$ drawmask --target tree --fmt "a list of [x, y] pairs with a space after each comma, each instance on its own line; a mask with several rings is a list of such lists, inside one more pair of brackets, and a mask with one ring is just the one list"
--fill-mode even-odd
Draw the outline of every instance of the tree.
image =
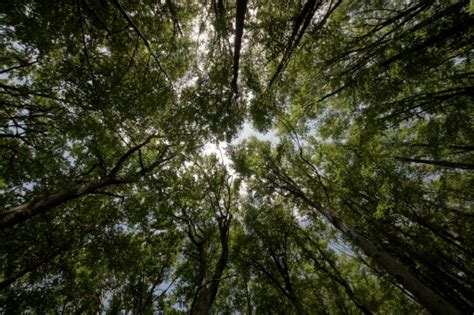
[[[287, 156], [283, 156], [284, 152], [281, 148], [274, 158], [268, 148], [264, 146], [257, 156], [251, 158], [250, 163], [257, 163], [251, 166], [245, 165], [246, 161], [236, 157], [237, 161], [241, 164], [241, 170], [245, 171], [250, 167], [254, 170], [258, 170], [257, 177], [263, 180], [262, 185], [266, 185], [278, 190], [283, 194], [287, 193], [299, 199], [329, 222], [333, 226], [348, 240], [352, 242], [357, 246], [380, 267], [399, 282], [403, 287], [417, 298], [419, 302], [432, 312], [457, 312], [455, 304], [444, 297], [441, 292], [433, 290], [431, 283], [426, 284], [417, 273], [411, 271], [398, 261], [396, 257], [384, 249], [385, 244], [375, 239], [368, 238], [362, 230], [348, 224], [339, 215], [331, 199], [328, 191], [322, 181], [316, 167], [303, 157], [301, 151], [299, 156], [294, 153], [289, 155], [297, 156], [304, 161], [299, 163], [309, 163], [310, 170], [306, 164], [302, 167], [294, 164], [296, 160], [290, 159], [286, 160]], [[304, 181], [310, 181], [308, 186], [302, 186], [301, 179], [292, 178], [282, 167], [279, 163], [287, 164], [292, 163], [291, 170], [302, 176]], [[248, 150], [244, 155], [249, 156]]]
[[191, 265], [186, 262], [192, 269], [190, 280], [193, 284], [194, 292], [190, 309], [191, 314], [208, 314], [212, 308], [222, 281], [226, 278], [225, 273], [229, 258], [229, 253], [231, 224], [235, 207], [234, 201], [238, 185], [234, 185], [230, 176], [223, 165], [219, 165], [216, 156], [211, 156], [211, 158], [203, 161], [196, 159], [190, 167], [182, 173], [171, 198], [171, 216], [182, 222], [183, 229], [187, 232], [188, 242], [186, 249], [186, 255], [195, 263]]

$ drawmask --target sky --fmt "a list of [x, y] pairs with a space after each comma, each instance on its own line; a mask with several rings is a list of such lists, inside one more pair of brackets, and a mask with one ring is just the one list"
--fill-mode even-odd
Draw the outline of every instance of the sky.
[[[236, 145], [241, 142], [252, 137], [253, 136], [260, 140], [269, 141], [273, 144], [277, 144], [279, 140], [274, 129], [269, 131], [270, 132], [262, 133], [256, 130], [248, 120], [243, 125], [242, 129], [235, 138], [231, 141], [230, 145]], [[215, 154], [218, 160], [225, 165], [230, 174], [232, 175], [236, 174], [231, 165], [230, 157], [228, 155], [227, 150], [229, 146], [229, 142], [223, 141], [222, 142], [216, 143], [208, 142], [204, 147], [203, 155], [208, 155]]]

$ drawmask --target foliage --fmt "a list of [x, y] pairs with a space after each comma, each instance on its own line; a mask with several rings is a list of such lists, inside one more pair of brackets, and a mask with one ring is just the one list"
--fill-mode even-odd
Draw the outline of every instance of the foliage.
[[[325, 1], [186, 1], [70, 0], [60, 1], [5, 0], [0, 5], [0, 205], [0, 309], [1, 313], [208, 314], [471, 314], [474, 310], [474, 211], [474, 124], [472, 50], [474, 19], [467, 0], [445, 1]], [[245, 122], [250, 122], [256, 130], [273, 132], [272, 142], [251, 138], [235, 141]], [[225, 150], [208, 154], [211, 144], [224, 144]]]

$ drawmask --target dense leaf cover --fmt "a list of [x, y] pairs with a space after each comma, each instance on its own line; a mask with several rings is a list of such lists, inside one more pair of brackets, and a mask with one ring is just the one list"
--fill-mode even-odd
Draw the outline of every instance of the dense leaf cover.
[[[0, 3], [0, 282], [0, 312], [7, 314], [424, 314], [470, 314], [474, 313], [474, 74], [473, 69], [474, 17], [468, 0], [389, 1], [369, 0], [246, 1], [106, 0], [5, 0]], [[271, 141], [237, 135], [251, 126], [261, 132], [271, 132]], [[212, 143], [223, 148], [209, 154]]]

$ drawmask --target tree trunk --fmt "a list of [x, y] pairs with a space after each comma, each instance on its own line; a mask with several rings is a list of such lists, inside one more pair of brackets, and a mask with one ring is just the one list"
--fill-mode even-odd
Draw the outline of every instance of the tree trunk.
[[308, 198], [301, 190], [288, 190], [301, 199], [325, 217], [329, 222], [349, 239], [362, 249], [365, 254], [370, 257], [380, 266], [393, 277], [408, 291], [417, 299], [420, 304], [424, 306], [427, 310], [433, 314], [445, 315], [446, 314], [462, 314], [463, 312], [448, 301], [442, 296], [420, 281], [417, 277], [404, 267], [390, 254], [377, 246], [355, 230], [348, 226], [340, 219], [335, 215], [317, 202]]
[[212, 303], [210, 296], [210, 286], [212, 283], [208, 281], [207, 271], [208, 267], [207, 242], [207, 239], [195, 244], [198, 248], [199, 258], [199, 286], [196, 293], [192, 304], [190, 313], [194, 315], [204, 315], [208, 314], [211, 307]]
[[93, 192], [110, 184], [105, 181], [100, 181], [98, 182], [89, 182], [84, 184], [80, 184], [61, 192], [52, 194], [41, 199], [35, 200], [10, 209], [0, 215], [0, 230], [2, 230], [15, 225], [37, 215], [42, 213], [68, 201], [76, 199], [85, 194]]
[[210, 288], [206, 286], [206, 287], [200, 289], [198, 293], [193, 302], [190, 314], [197, 315], [205, 315], [209, 314], [213, 301], [211, 295]]
[[196, 293], [192, 304], [190, 313], [194, 315], [205, 315], [209, 314], [211, 308], [214, 301], [215, 301], [222, 276], [227, 265], [228, 257], [228, 240], [231, 217], [223, 219], [219, 222], [219, 226], [221, 249], [220, 257], [215, 267], [215, 269], [211, 279], [208, 278], [207, 273], [208, 265], [207, 244], [207, 240], [199, 243], [195, 243], [198, 247], [200, 263], [199, 281], [200, 285]]
[[431, 160], [415, 158], [397, 157], [395, 158], [400, 161], [407, 162], [425, 164], [438, 166], [448, 168], [457, 168], [461, 169], [474, 170], [474, 164], [455, 162], [448, 161], [442, 160]]
[[236, 27], [235, 34], [234, 50], [233, 63], [233, 77], [231, 83], [231, 88], [233, 92], [237, 92], [238, 88], [237, 83], [238, 79], [239, 67], [240, 54], [241, 50], [241, 45], [244, 27], [245, 16], [247, 7], [247, 0], [237, 0], [236, 3], [237, 8], [236, 9], [236, 16], [235, 23]]
[[118, 179], [116, 177], [123, 165], [134, 153], [138, 151], [153, 139], [156, 135], [151, 135], [143, 142], [129, 149], [126, 153], [122, 155], [114, 167], [105, 178], [99, 181], [91, 181], [84, 183], [75, 185], [71, 188], [50, 195], [12, 208], [0, 214], [0, 230], [13, 226], [32, 217], [47, 211], [68, 201], [74, 200], [86, 194], [95, 192], [104, 187], [132, 182], [154, 169], [162, 163], [173, 157], [165, 158], [164, 156], [168, 150], [169, 146], [167, 146], [160, 152], [159, 157], [156, 161], [147, 167], [142, 166], [141, 170], [129, 176]]

